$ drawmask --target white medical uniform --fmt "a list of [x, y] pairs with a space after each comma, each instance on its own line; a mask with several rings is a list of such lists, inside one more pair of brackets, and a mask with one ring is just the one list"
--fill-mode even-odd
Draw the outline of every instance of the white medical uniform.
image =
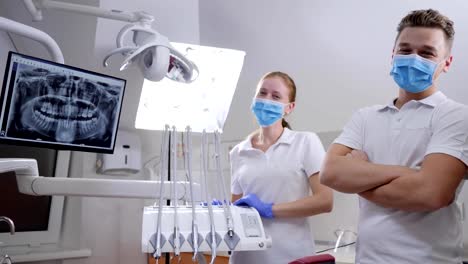
[[[432, 153], [442, 153], [455, 157], [468, 165], [468, 108], [447, 98], [442, 92], [437, 92], [432, 95], [420, 101], [411, 100], [400, 109], [394, 106], [393, 102], [385, 106], [375, 106], [362, 109], [355, 113], [335, 142], [367, 153], [370, 162], [378, 164], [397, 165], [415, 168], [421, 165], [425, 156]], [[416, 263], [433, 264], [462, 264], [462, 218], [460, 210], [455, 201], [448, 206], [432, 212], [410, 212], [385, 208], [360, 197], [360, 211], [356, 260], [356, 264], [412, 264]], [[463, 182], [459, 187], [457, 193], [462, 188]]]
[[[319, 171], [325, 153], [322, 143], [316, 134], [309, 132], [297, 132], [285, 128], [279, 139], [266, 152], [253, 148], [251, 142], [251, 137], [238, 144], [230, 153], [231, 165], [231, 190], [233, 194], [256, 194], [263, 202], [276, 204], [294, 201], [308, 196], [310, 191], [309, 176]], [[301, 257], [315, 254], [315, 247], [310, 228], [306, 216], [301, 218], [273, 219], [262, 219], [266, 234], [272, 237], [272, 248], [262, 251], [252, 251], [232, 252], [231, 263], [243, 263], [247, 264], [254, 263], [287, 263]]]

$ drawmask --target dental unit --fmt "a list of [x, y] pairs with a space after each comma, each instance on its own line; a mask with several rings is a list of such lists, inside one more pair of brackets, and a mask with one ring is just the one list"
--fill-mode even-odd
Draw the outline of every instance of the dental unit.
[[[233, 206], [226, 200], [220, 205], [212, 203], [212, 196], [206, 187], [203, 194], [200, 185], [193, 182], [191, 167], [191, 149], [190, 128], [186, 128], [185, 137], [188, 143], [187, 150], [184, 154], [187, 158], [185, 172], [188, 176], [188, 181], [181, 181], [177, 178], [175, 156], [177, 140], [172, 140], [178, 136], [174, 127], [171, 132], [167, 127], [163, 134], [163, 141], [161, 147], [161, 153], [171, 153], [170, 170], [164, 165], [167, 160], [163, 159], [161, 165], [159, 181], [123, 180], [73, 178], [58, 179], [38, 176], [37, 160], [29, 159], [0, 159], [0, 173], [15, 171], [19, 192], [30, 195], [51, 195], [136, 198], [155, 198], [159, 200], [158, 205], [145, 207], [143, 212], [142, 231], [142, 251], [153, 255], [158, 260], [164, 252], [174, 252], [177, 257], [182, 252], [194, 252], [194, 259], [199, 252], [211, 252], [213, 264], [218, 252], [236, 250], [263, 250], [271, 246], [271, 238], [266, 235], [263, 227], [261, 218], [255, 209]], [[207, 163], [208, 159], [206, 151], [207, 133], [202, 133], [202, 182], [206, 185], [208, 176]], [[172, 181], [163, 181], [166, 171], [170, 171], [173, 177]], [[166, 200], [171, 200], [172, 205], [168, 206], [163, 205]], [[179, 205], [179, 199], [189, 202], [183, 205]], [[223, 241], [220, 234], [225, 234]], [[172, 144], [168, 145], [170, 136]], [[184, 244], [185, 238], [190, 242]], [[215, 142], [220, 139], [217, 135]]]

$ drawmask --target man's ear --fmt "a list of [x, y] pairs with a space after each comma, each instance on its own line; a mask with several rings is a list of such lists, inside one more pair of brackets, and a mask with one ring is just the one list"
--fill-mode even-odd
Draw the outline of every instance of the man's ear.
[[445, 64], [443, 68], [443, 72], [446, 72], [444, 73], [448, 72], [450, 67], [453, 60], [453, 56], [451, 55], [445, 60]]

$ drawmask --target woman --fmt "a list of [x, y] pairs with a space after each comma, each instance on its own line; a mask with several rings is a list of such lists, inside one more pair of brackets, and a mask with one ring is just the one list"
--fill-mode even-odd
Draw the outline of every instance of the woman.
[[[314, 241], [306, 217], [331, 211], [333, 202], [332, 190], [325, 186], [320, 184], [318, 174], [325, 152], [317, 135], [313, 133], [292, 131], [283, 117], [289, 115], [294, 109], [295, 105], [296, 87], [294, 82], [287, 74], [280, 72], [271, 72], [262, 77], [258, 85], [256, 94], [252, 106], [252, 110], [261, 128], [252, 134], [244, 141], [238, 144], [230, 153], [232, 175], [231, 182], [232, 199], [235, 205], [246, 205], [256, 208], [262, 217], [266, 233], [272, 237], [272, 248], [264, 251], [252, 251], [234, 252], [231, 257], [231, 263], [287, 263], [301, 257], [315, 254]], [[308, 194], [311, 188], [312, 195]]]

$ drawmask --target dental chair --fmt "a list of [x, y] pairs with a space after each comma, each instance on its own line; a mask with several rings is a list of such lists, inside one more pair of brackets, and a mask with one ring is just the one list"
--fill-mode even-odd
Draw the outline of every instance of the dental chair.
[[288, 263], [291, 264], [335, 264], [335, 259], [332, 255], [328, 254], [318, 254], [320, 255], [308, 256], [305, 257], [298, 259]]

